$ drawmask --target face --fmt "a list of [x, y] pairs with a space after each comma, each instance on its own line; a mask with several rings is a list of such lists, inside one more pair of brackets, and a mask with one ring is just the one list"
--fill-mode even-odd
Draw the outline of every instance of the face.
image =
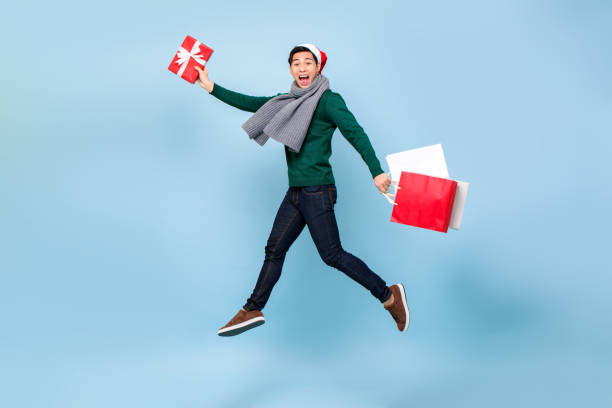
[[290, 70], [291, 74], [300, 88], [308, 88], [318, 73], [320, 65], [316, 63], [312, 53], [308, 51], [303, 51], [293, 54]]

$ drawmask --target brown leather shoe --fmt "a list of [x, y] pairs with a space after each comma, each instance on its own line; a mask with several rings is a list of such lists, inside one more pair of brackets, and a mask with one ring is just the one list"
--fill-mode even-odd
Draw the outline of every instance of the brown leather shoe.
[[394, 295], [394, 302], [389, 306], [385, 306], [385, 309], [389, 311], [396, 323], [399, 330], [404, 331], [409, 325], [409, 311], [406, 300], [404, 286], [400, 283], [388, 287]]
[[221, 328], [217, 332], [219, 336], [233, 336], [265, 323], [265, 320], [262, 312], [258, 310], [248, 311], [241, 309], [226, 325]]

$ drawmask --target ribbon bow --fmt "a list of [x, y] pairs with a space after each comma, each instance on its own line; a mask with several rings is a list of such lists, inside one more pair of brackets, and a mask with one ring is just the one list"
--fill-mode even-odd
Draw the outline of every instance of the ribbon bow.
[[182, 45], [177, 53], [178, 60], [176, 62], [180, 67], [177, 73], [178, 76], [182, 76], [189, 62], [190, 58], [192, 58], [201, 65], [205, 65], [206, 61], [202, 59], [202, 55], [199, 55], [201, 51], [199, 45], [201, 44], [197, 39], [192, 47], [191, 51], [187, 51]]

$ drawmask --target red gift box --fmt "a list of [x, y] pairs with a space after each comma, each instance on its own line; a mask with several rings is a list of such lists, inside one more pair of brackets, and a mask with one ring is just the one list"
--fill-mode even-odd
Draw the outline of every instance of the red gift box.
[[186, 37], [171, 63], [168, 69], [172, 72], [180, 76], [184, 79], [193, 84], [197, 79], [199, 74], [195, 69], [196, 66], [202, 68], [208, 60], [212, 54], [213, 50], [190, 36], [186, 36]]
[[457, 186], [457, 182], [453, 180], [402, 171], [398, 185], [395, 201], [390, 221], [428, 229], [447, 233]]

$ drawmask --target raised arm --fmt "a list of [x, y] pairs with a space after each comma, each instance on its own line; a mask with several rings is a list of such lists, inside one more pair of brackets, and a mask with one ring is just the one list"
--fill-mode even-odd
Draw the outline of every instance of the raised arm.
[[256, 111], [269, 100], [274, 97], [258, 97], [246, 95], [226, 89], [217, 84], [213, 83], [208, 77], [208, 70], [205, 65], [202, 69], [196, 66], [196, 69], [199, 73], [198, 80], [198, 84], [212, 95], [224, 102], [232, 106], [245, 111], [252, 112]]
[[359, 153], [366, 164], [373, 178], [374, 183], [380, 192], [386, 192], [390, 185], [390, 180], [383, 170], [367, 135], [354, 116], [350, 111], [342, 97], [336, 93], [332, 93], [327, 100], [326, 107], [326, 112], [339, 129], [342, 134]]

